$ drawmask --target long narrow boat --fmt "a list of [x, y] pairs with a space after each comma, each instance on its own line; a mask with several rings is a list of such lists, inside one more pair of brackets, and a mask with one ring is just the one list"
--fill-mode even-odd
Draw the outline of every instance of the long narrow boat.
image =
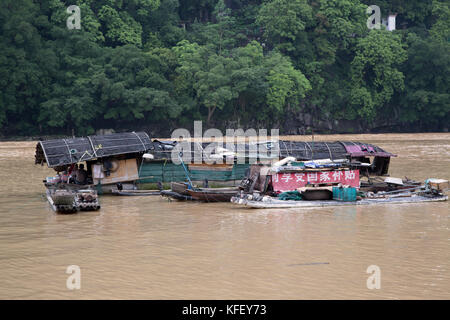
[[187, 191], [189, 187], [188, 183], [175, 182], [171, 182], [171, 189], [169, 190], [163, 190], [160, 192], [161, 196], [180, 201], [195, 201], [192, 197]]
[[172, 190], [164, 190], [160, 192], [161, 196], [176, 200], [183, 201], [192, 201], [194, 200], [191, 195], [183, 194], [179, 193]]
[[187, 193], [191, 196], [193, 200], [209, 202], [230, 202], [231, 198], [239, 192], [239, 188], [198, 188], [194, 190], [188, 188]]
[[386, 204], [407, 204], [429, 202], [439, 202], [448, 200], [448, 196], [444, 195], [429, 196], [417, 195], [406, 195], [403, 197], [390, 197], [384, 198], [364, 199], [351, 202], [346, 202], [333, 200], [315, 201], [308, 201], [304, 200], [302, 201], [280, 200], [270, 197], [265, 197], [261, 200], [250, 200], [237, 197], [233, 197], [231, 200], [232, 203], [252, 208], [262, 209], [281, 208], [305, 208], [322, 207], [345, 206], [367, 205]]
[[112, 190], [112, 193], [121, 196], [147, 196], [160, 195], [162, 191], [158, 190]]

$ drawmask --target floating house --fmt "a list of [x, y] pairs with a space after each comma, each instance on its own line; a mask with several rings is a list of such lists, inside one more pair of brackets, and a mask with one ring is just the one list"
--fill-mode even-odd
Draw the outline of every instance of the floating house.
[[330, 186], [343, 184], [360, 189], [362, 177], [388, 176], [389, 166], [391, 157], [396, 157], [396, 155], [386, 151], [379, 147], [371, 144], [347, 141], [327, 142], [307, 142], [279, 141], [280, 158], [285, 159], [278, 163], [267, 165], [259, 163], [251, 167], [247, 182], [249, 191], [257, 190], [264, 193], [270, 190], [276, 193], [290, 191], [309, 186]]
[[[54, 177], [48, 177], [44, 182], [47, 188], [50, 188], [63, 185], [68, 188], [74, 189], [85, 188], [88, 186], [96, 186], [103, 192], [110, 192], [117, 187], [117, 184], [125, 183], [125, 187], [131, 187], [126, 185], [139, 180], [139, 176], [138, 167], [146, 151], [151, 148], [152, 143], [148, 135], [144, 132], [131, 132], [127, 133], [118, 133], [106, 135], [97, 135], [82, 137], [41, 141], [37, 142], [35, 157], [35, 163], [43, 165], [46, 163], [48, 167], [53, 168], [58, 174]], [[72, 178], [72, 172], [76, 171], [75, 164], [85, 164], [87, 177], [84, 183], [80, 184]]]
[[[179, 149], [181, 142], [153, 140], [144, 132], [128, 132], [82, 137], [39, 141], [36, 146], [35, 163], [53, 168], [58, 174], [53, 177], [48, 177], [44, 182], [47, 188], [64, 185], [74, 189], [96, 187], [98, 191], [108, 193], [120, 191], [141, 189], [143, 184], [158, 184], [160, 189], [162, 183], [181, 182], [189, 179], [193, 182], [207, 182], [213, 185], [238, 185], [250, 171], [251, 164], [270, 164], [280, 158], [293, 157], [298, 161], [306, 161], [328, 159], [333, 163], [346, 162], [348, 168], [359, 170], [362, 175], [386, 175], [389, 167], [390, 157], [395, 156], [374, 145], [356, 142], [315, 142], [271, 141], [233, 145], [227, 149], [220, 143], [190, 143], [188, 150]], [[84, 163], [88, 179], [80, 185], [73, 178], [73, 174], [76, 170], [76, 164]], [[194, 160], [183, 163], [173, 161], [174, 155], [178, 154], [178, 149], [190, 154], [189, 159]], [[262, 173], [258, 180], [266, 179]], [[204, 153], [207, 148], [210, 153]], [[150, 187], [156, 189], [156, 185]]]
[[[44, 183], [47, 188], [63, 187], [73, 189], [77, 189], [89, 187], [96, 187], [100, 192], [109, 193], [119, 190], [137, 190], [138, 184], [151, 183], [157, 184], [178, 181], [185, 181], [188, 175], [192, 180], [201, 182], [206, 179], [211, 182], [238, 184], [243, 178], [249, 164], [239, 164], [234, 161], [211, 163], [206, 163], [201, 159], [200, 163], [181, 165], [172, 162], [172, 151], [178, 142], [152, 141], [146, 132], [129, 132], [62, 139], [39, 141], [36, 146], [35, 163], [42, 165], [46, 164], [57, 172], [56, 176], [47, 178]], [[76, 183], [72, 176], [76, 164], [84, 164], [87, 174], [87, 181], [81, 185]], [[222, 157], [224, 153], [215, 153], [215, 157]]]
[[[448, 189], [448, 180], [440, 179], [428, 179], [425, 184], [407, 179], [393, 178], [388, 175], [390, 158], [397, 156], [373, 145], [357, 142], [281, 142], [281, 152], [285, 158], [269, 166], [265, 165], [253, 165], [248, 176], [243, 181], [240, 192], [231, 198], [232, 203], [252, 208], [308, 208], [333, 206], [415, 203], [443, 201], [447, 201], [449, 197], [444, 194]], [[367, 179], [361, 181], [362, 176]]]

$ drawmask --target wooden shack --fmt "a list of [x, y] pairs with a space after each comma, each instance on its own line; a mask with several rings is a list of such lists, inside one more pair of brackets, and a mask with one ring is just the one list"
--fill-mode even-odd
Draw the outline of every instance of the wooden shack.
[[[132, 184], [139, 179], [138, 166], [142, 160], [142, 155], [151, 148], [152, 144], [151, 140], [146, 132], [128, 132], [124, 133], [117, 133], [105, 135], [92, 135], [92, 136], [40, 141], [36, 145], [35, 163], [43, 165], [46, 163], [49, 167], [55, 169], [58, 173], [65, 172], [69, 173], [76, 163], [85, 163], [88, 176], [86, 183], [80, 186], [67, 180], [66, 187], [73, 188], [91, 186], [99, 187], [104, 192], [109, 192], [116, 188], [118, 183], [128, 183]], [[52, 187], [55, 183], [46, 181], [46, 187]], [[62, 183], [56, 179], [56, 183]]]

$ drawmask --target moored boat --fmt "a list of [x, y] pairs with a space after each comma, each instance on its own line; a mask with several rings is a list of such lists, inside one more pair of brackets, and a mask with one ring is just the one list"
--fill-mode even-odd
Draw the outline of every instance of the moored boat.
[[161, 191], [159, 190], [112, 190], [112, 193], [121, 196], [149, 196], [160, 195]]
[[182, 195], [188, 195], [187, 191], [189, 187], [189, 184], [187, 183], [176, 182], [172, 182], [171, 185], [171, 191], [175, 192]]
[[444, 195], [436, 195], [432, 196], [409, 194], [404, 194], [404, 197], [396, 197], [374, 198], [363, 199], [351, 202], [332, 200], [309, 201], [305, 200], [300, 201], [282, 200], [272, 197], [265, 197], [259, 200], [254, 200], [251, 198], [247, 198], [233, 197], [231, 200], [232, 203], [251, 208], [262, 209], [289, 208], [309, 208], [322, 207], [345, 206], [367, 205], [386, 204], [406, 204], [430, 202], [439, 202], [448, 200], [448, 196]]
[[171, 199], [177, 200], [180, 201], [189, 201], [194, 200], [191, 195], [189, 195], [187, 191], [189, 187], [190, 187], [188, 183], [175, 182], [171, 182], [171, 189], [169, 190], [163, 190], [160, 192], [161, 196]]
[[194, 200], [208, 202], [230, 202], [231, 198], [239, 192], [239, 188], [198, 188], [194, 189], [188, 189], [187, 192], [192, 198]]
[[195, 186], [191, 186], [187, 183], [171, 183], [171, 190], [165, 190], [161, 191], [161, 196], [183, 201], [192, 201], [215, 202], [229, 202], [232, 197], [236, 195], [239, 191], [238, 187], [209, 188], [200, 188]]
[[161, 196], [171, 199], [182, 201], [189, 201], [194, 200], [191, 195], [181, 194], [180, 193], [170, 190], [164, 190], [160, 192]]

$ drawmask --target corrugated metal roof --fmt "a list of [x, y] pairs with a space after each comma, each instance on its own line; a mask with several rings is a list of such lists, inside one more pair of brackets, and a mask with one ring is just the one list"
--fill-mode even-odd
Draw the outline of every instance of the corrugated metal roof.
[[[233, 144], [233, 151], [247, 158], [255, 158], [264, 159], [266, 155], [274, 156], [282, 158], [292, 156], [298, 160], [339, 159], [344, 159], [348, 157], [374, 156], [385, 157], [395, 157], [396, 155], [390, 153], [375, 145], [359, 142], [343, 142], [339, 141], [331, 142], [326, 142], [318, 141], [312, 142], [286, 141], [280, 140], [276, 146], [276, 142], [269, 141], [256, 144], [241, 143]], [[174, 141], [172, 142], [154, 140], [152, 148], [150, 152], [155, 155], [155, 160], [162, 159], [171, 159], [172, 151], [178, 143]], [[202, 150], [209, 146], [218, 146], [224, 148], [230, 147], [225, 144], [219, 144], [214, 143], [195, 143], [187, 144], [188, 148], [183, 150], [183, 152], [190, 152], [192, 160], [196, 155], [198, 159], [202, 159]]]
[[56, 167], [93, 159], [123, 154], [145, 152], [151, 148], [152, 143], [146, 132], [129, 132], [127, 133], [117, 133], [105, 135], [95, 135], [77, 138], [57, 139], [43, 141], [39, 141], [36, 147], [35, 164], [46, 162], [49, 167]]

